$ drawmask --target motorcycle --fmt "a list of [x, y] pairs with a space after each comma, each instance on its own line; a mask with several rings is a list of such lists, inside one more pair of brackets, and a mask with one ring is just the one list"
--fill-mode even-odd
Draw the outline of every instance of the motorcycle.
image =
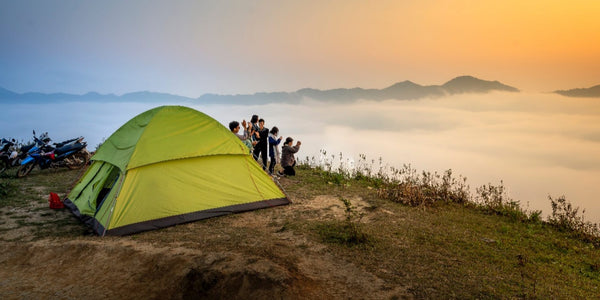
[[42, 139], [46, 140], [50, 140], [48, 136], [47, 132], [41, 135], [39, 139], [35, 136], [35, 131], [33, 131], [34, 137], [34, 141], [26, 145], [19, 145], [17, 148], [17, 145], [14, 146], [15, 148], [11, 155], [11, 167], [16, 166], [20, 166], [23, 160], [28, 157], [30, 150], [31, 152], [38, 151], [44, 144]]
[[15, 139], [9, 140], [2, 138], [0, 141], [0, 174], [2, 173], [12, 165], [12, 161], [14, 155], [15, 158], [17, 156], [12, 154], [15, 152], [13, 150], [15, 143]]
[[0, 174], [8, 169], [13, 167], [17, 167], [21, 165], [21, 161], [27, 157], [30, 149], [41, 146], [41, 141], [31, 143], [27, 145], [22, 145], [18, 143], [15, 139], [8, 140], [3, 138], [0, 142]]
[[28, 156], [21, 161], [21, 165], [17, 173], [17, 177], [23, 177], [28, 175], [37, 164], [41, 169], [61, 167], [65, 166], [71, 169], [78, 169], [84, 166], [88, 163], [90, 155], [86, 148], [87, 142], [83, 141], [84, 137], [80, 137], [72, 139], [59, 143], [54, 143], [54, 146], [49, 145], [51, 140], [48, 136], [47, 132], [43, 134], [38, 139], [33, 130], [35, 145], [27, 151]]

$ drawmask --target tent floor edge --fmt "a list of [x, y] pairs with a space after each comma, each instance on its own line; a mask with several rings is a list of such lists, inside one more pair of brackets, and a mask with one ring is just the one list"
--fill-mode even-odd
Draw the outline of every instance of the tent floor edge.
[[77, 206], [68, 198], [66, 198], [63, 202], [65, 206], [69, 209], [74, 216], [81, 221], [87, 226], [91, 228], [95, 233], [99, 235], [104, 231], [104, 227], [93, 217], [86, 215], [82, 215]]
[[285, 197], [283, 198], [279, 198], [259, 201], [211, 209], [157, 219], [136, 223], [115, 228], [109, 229], [106, 231], [106, 235], [121, 236], [133, 234], [141, 232], [159, 229], [172, 226], [220, 216], [272, 207], [277, 206], [286, 205], [290, 203], [289, 199]]

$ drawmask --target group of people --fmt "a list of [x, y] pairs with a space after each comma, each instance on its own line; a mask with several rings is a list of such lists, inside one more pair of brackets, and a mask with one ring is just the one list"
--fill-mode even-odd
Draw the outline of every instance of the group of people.
[[[294, 154], [298, 152], [301, 144], [299, 140], [293, 147], [293, 138], [287, 136], [281, 149], [281, 156], [278, 147], [283, 138], [279, 134], [279, 129], [275, 126], [270, 129], [266, 128], [264, 119], [258, 117], [258, 115], [253, 115], [249, 123], [243, 120], [241, 124], [243, 131], [240, 135], [240, 123], [236, 121], [230, 121], [229, 126], [230, 130], [246, 145], [256, 161], [262, 164], [263, 170], [267, 171], [267, 161], [269, 161], [268, 168], [269, 175], [278, 176], [284, 176], [282, 175], [294, 176], [296, 162]], [[279, 162], [284, 171], [275, 173], [274, 170], [277, 163]]]

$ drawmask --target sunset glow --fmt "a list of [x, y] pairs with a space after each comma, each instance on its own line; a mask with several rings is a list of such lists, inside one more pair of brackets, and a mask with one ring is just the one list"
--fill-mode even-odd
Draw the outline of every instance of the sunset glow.
[[196, 97], [204, 93], [250, 93], [262, 91], [293, 91], [304, 87], [327, 88], [352, 87], [381, 88], [406, 79], [421, 84], [441, 84], [459, 75], [470, 75], [489, 80], [498, 80], [527, 91], [541, 92], [591, 86], [600, 83], [600, 2], [588, 0], [564, 1], [471, 1], [428, 0], [424, 1], [255, 1], [213, 2], [209, 1], [143, 2], [132, 1], [84, 2], [23, 1], [0, 3], [0, 37], [4, 43], [0, 50], [0, 86], [14, 91], [123, 93], [139, 90], [152, 90]]

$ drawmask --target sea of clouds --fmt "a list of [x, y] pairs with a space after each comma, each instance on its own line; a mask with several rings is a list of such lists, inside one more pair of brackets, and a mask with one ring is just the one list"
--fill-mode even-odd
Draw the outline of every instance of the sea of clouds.
[[[344, 159], [350, 162], [358, 160], [358, 154], [365, 154], [369, 160], [381, 158], [385, 164], [397, 167], [408, 164], [419, 170], [442, 172], [449, 169], [468, 178], [467, 183], [473, 188], [489, 183], [496, 185], [502, 180], [512, 198], [533, 209], [542, 209], [545, 215], [551, 212], [548, 196], [556, 197], [564, 195], [571, 203], [586, 209], [586, 219], [600, 223], [600, 155], [600, 100], [591, 98], [567, 98], [553, 94], [531, 93], [492, 93], [456, 95], [442, 98], [414, 100], [362, 101], [335, 104], [306, 99], [299, 104], [236, 105], [208, 105], [181, 103], [210, 115], [225, 126], [232, 120], [249, 120], [253, 113], [265, 119], [267, 127], [278, 126], [283, 138], [290, 136], [303, 142], [298, 157], [319, 157], [323, 149], [329, 154], [343, 153]], [[56, 142], [77, 136], [85, 136], [91, 150], [131, 118], [158, 105], [139, 103], [94, 103], [66, 102], [41, 105], [23, 104], [3, 105], [3, 116], [0, 122], [0, 136], [16, 138], [25, 141], [31, 140], [31, 131], [48, 132]]]

